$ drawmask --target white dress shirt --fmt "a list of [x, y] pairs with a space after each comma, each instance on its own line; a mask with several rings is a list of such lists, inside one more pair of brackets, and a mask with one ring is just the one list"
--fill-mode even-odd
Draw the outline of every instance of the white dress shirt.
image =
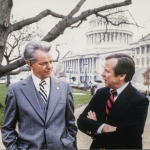
[[[39, 85], [41, 81], [41, 79], [40, 79], [34, 75], [32, 71], [31, 70], [31, 74], [33, 81], [33, 82], [35, 86], [35, 87], [37, 90], [38, 92], [40, 89], [40, 85]], [[47, 93], [47, 97], [49, 97], [50, 89], [50, 78], [46, 78], [44, 79], [46, 83], [44, 86], [44, 90], [45, 89]]]
[[[127, 86], [129, 84], [129, 82], [126, 83], [122, 86], [120, 88], [116, 89], [117, 92], [117, 95], [114, 96], [114, 101], [116, 101], [117, 98], [118, 98], [118, 97], [121, 93]], [[103, 128], [105, 126], [105, 123], [100, 126], [97, 131], [97, 134], [101, 134], [101, 132]], [[110, 91], [114, 89], [110, 89]], [[110, 93], [111, 93], [111, 92]]]

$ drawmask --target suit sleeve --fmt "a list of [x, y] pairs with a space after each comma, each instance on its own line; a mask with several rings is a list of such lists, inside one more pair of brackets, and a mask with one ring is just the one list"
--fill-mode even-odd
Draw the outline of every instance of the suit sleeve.
[[94, 120], [87, 118], [87, 115], [90, 110], [93, 111], [95, 111], [95, 105], [97, 105], [97, 100], [101, 91], [97, 91], [96, 93], [91, 100], [83, 112], [79, 117], [77, 121], [78, 127], [81, 131], [88, 135], [93, 136], [95, 135], [98, 129], [103, 123], [103, 122], [94, 121]]
[[8, 90], [5, 103], [6, 105], [4, 113], [3, 124], [1, 131], [2, 135], [2, 141], [6, 148], [7, 149], [12, 150], [17, 149], [17, 138], [18, 134], [15, 129], [16, 129], [17, 115], [18, 114], [17, 111], [18, 108], [17, 108], [15, 96], [12, 88], [10, 84]]
[[[96, 138], [97, 142], [100, 141], [103, 145], [100, 146], [107, 148], [117, 148], [116, 146], [117, 144], [118, 148], [123, 147], [124, 147], [125, 149], [126, 145], [131, 145], [131, 149], [136, 147], [138, 144], [137, 142], [136, 145], [131, 144], [134, 143], [131, 141], [136, 140], [136, 136], [137, 138], [141, 137], [142, 134], [144, 129], [145, 123], [147, 116], [149, 102], [147, 98], [146, 97], [141, 99], [140, 99], [132, 104], [132, 106], [130, 110], [127, 115], [126, 115], [124, 120], [117, 128], [115, 132], [110, 132], [97, 135], [93, 136]], [[127, 148], [129, 148], [128, 146]]]
[[72, 90], [69, 84], [68, 85], [68, 91], [67, 100], [66, 115], [66, 123], [67, 129], [69, 133], [69, 135], [72, 140], [73, 142], [74, 140], [74, 145], [76, 148], [76, 140], [77, 128], [75, 124], [74, 108], [74, 102], [72, 94]]

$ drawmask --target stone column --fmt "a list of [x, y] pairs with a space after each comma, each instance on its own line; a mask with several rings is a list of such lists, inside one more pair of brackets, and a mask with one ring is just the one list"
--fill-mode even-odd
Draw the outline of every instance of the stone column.
[[80, 59], [77, 60], [78, 64], [78, 67], [77, 72], [80, 73]]
[[84, 59], [83, 57], [82, 66], [82, 72], [84, 72]]
[[66, 60], [66, 74], [68, 70], [68, 64]]
[[108, 43], [108, 34], [110, 33], [104, 33], [105, 37], [105, 43]]
[[109, 34], [109, 43], [113, 42], [111, 40], [111, 31]]
[[116, 31], [116, 43], [118, 43], [118, 33]]
[[93, 37], [94, 37], [93, 40], [93, 44], [97, 43], [95, 42], [96, 40], [96, 34], [94, 32]]
[[70, 72], [69, 67], [70, 69], [71, 63], [71, 62], [72, 61], [68, 60], [68, 72]]
[[77, 74], [77, 65], [78, 67], [77, 63], [77, 59], [75, 59], [76, 63], [76, 71], [75, 71]]
[[92, 69], [91, 65], [92, 67], [91, 62], [92, 64], [91, 59], [91, 57], [89, 62], [91, 63], [89, 63], [90, 69], [89, 70], [91, 74]]
[[112, 43], [116, 43], [116, 32], [114, 32], [113, 36], [114, 34], [114, 40], [113, 38], [114, 42]]
[[73, 73], [75, 72], [75, 60], [73, 59], [72, 61]]
[[111, 32], [111, 42], [114, 43], [114, 32]]
[[103, 33], [101, 33], [101, 43], [104, 43], [103, 37]]
[[92, 57], [91, 64], [91, 72], [93, 75], [94, 71], [94, 57]]
[[69, 69], [71, 65], [70, 66], [71, 63], [69, 59], [68, 62], [68, 72], [70, 72], [70, 70]]
[[75, 66], [75, 74], [77, 71], [77, 60], [75, 58], [74, 62]]
[[139, 66], [142, 67], [142, 49], [140, 45], [139, 49], [139, 53], [140, 59]]
[[86, 59], [87, 65], [87, 74], [89, 71], [89, 59], [88, 58]]
[[74, 72], [75, 74], [75, 59], [73, 59], [73, 64]]
[[66, 61], [64, 61], [64, 71], [66, 74]]
[[98, 57], [96, 59], [96, 66], [97, 76], [97, 80], [101, 80], [102, 79], [101, 74], [101, 69], [102, 71], [101, 64], [101, 59], [102, 58]]
[[94, 63], [94, 57], [92, 57], [91, 60], [91, 72], [92, 78], [91, 76], [92, 79], [90, 80], [94, 81], [95, 68]]
[[120, 42], [120, 33], [118, 31], [117, 36], [117, 40], [119, 44]]
[[71, 62], [72, 74], [74, 71], [74, 67], [73, 60], [71, 60]]
[[144, 67], [147, 67], [147, 50], [145, 45], [144, 48]]
[[101, 35], [101, 33], [99, 33], [100, 41], [99, 43], [103, 42], [100, 40], [102, 40]]

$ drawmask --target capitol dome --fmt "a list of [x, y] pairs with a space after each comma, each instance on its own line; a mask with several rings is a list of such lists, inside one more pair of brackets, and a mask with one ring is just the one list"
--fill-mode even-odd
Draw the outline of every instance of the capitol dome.
[[[89, 22], [89, 29], [86, 33], [86, 42], [87, 40], [86, 50], [89, 50], [95, 48], [110, 48], [108, 47], [115, 48], [120, 47], [128, 45], [131, 41], [132, 40], [133, 32], [129, 29], [129, 25], [128, 24], [112, 25], [109, 21], [109, 24], [104, 18], [93, 16]], [[128, 19], [127, 18], [121, 8], [117, 8], [113, 9], [110, 9], [101, 13], [101, 15], [108, 15], [108, 20], [115, 24], [119, 24], [120, 22], [124, 22], [129, 23]], [[115, 13], [115, 12], [119, 12], [120, 13]]]

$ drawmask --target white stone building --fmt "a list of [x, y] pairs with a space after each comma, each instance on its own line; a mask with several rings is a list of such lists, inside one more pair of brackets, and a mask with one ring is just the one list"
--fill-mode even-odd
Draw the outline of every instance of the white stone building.
[[[86, 38], [87, 44], [84, 50], [79, 53], [74, 52], [70, 51], [59, 60], [59, 62], [63, 64], [64, 68], [64, 70], [68, 78], [71, 76], [72, 79], [79, 82], [85, 82], [85, 77], [87, 80], [87, 82], [92, 81], [90, 82], [97, 80], [102, 80], [101, 74], [103, 70], [104, 61], [106, 56], [111, 54], [114, 53], [124, 53], [129, 55], [134, 59], [136, 66], [136, 72], [138, 72], [143, 68], [145, 68], [150, 65], [150, 34], [136, 41], [132, 41], [133, 32], [130, 29], [128, 24], [122, 24], [118, 26], [113, 26], [115, 25], [108, 24], [106, 29], [106, 20], [98, 17], [94, 17], [90, 20], [89, 25], [89, 29], [86, 33]], [[121, 20], [123, 20], [127, 22], [129, 22], [127, 18], [124, 13], [111, 15], [109, 18], [113, 23], [117, 23]], [[118, 10], [116, 9], [112, 9], [108, 11], [111, 12]]]

